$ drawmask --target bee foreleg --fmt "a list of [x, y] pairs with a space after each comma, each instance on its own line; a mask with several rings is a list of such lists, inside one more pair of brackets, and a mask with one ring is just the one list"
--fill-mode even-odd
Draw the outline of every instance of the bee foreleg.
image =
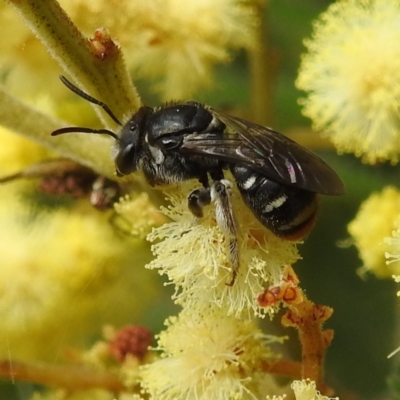
[[221, 180], [219, 181], [215, 181], [211, 186], [211, 200], [215, 203], [216, 209], [216, 220], [218, 225], [224, 234], [229, 240], [229, 249], [232, 265], [232, 280], [226, 285], [232, 286], [235, 282], [239, 266], [239, 249], [237, 237], [237, 224], [232, 208], [230, 198], [232, 187], [231, 181], [225, 180]]

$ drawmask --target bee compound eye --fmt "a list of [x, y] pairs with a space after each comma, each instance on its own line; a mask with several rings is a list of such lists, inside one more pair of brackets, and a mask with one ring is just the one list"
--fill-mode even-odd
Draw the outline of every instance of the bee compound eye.
[[115, 160], [116, 167], [118, 176], [122, 176], [130, 174], [136, 170], [136, 149], [133, 143], [130, 143], [120, 150]]

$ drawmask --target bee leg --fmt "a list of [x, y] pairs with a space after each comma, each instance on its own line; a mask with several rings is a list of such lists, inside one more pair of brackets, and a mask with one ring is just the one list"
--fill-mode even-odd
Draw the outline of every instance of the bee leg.
[[229, 238], [229, 249], [232, 265], [232, 279], [227, 285], [232, 287], [235, 282], [239, 266], [239, 249], [237, 237], [237, 223], [232, 208], [230, 199], [232, 188], [231, 182], [227, 180], [221, 180], [219, 181], [214, 181], [211, 186], [211, 200], [215, 203], [216, 209], [216, 220], [220, 228], [226, 237]]
[[192, 191], [189, 195], [187, 200], [188, 202], [188, 207], [194, 216], [201, 218], [203, 217], [203, 207], [211, 203], [211, 199], [210, 188], [199, 188], [201, 189], [196, 189]]

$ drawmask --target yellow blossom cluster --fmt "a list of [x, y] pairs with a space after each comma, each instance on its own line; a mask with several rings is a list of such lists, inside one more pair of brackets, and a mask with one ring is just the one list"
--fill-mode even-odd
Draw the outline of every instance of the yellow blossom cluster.
[[396, 219], [394, 223], [395, 229], [391, 232], [391, 237], [387, 237], [384, 239], [384, 243], [387, 247], [387, 251], [385, 252], [385, 256], [387, 260], [386, 263], [390, 271], [394, 277], [400, 276], [400, 213]]
[[77, 25], [89, 34], [102, 25], [106, 27], [123, 47], [128, 68], [132, 70], [133, 76], [149, 78], [156, 81], [155, 87], [161, 94], [164, 100], [188, 98], [200, 87], [211, 82], [212, 68], [215, 63], [227, 62], [230, 58], [229, 49], [248, 48], [254, 46], [254, 37], [257, 20], [254, 1], [220, 0], [193, 0], [189, 2], [182, 0], [150, 0], [146, 1], [134, 0], [104, 0], [93, 2], [78, 0], [61, 2]]
[[[177, 317], [171, 319], [167, 322], [168, 328], [159, 335], [158, 350], [164, 351], [161, 359], [143, 367], [141, 374], [143, 386], [153, 399], [170, 400], [180, 398], [211, 399], [249, 399], [260, 398], [271, 393], [278, 393], [282, 390], [260, 370], [260, 363], [265, 360], [272, 360], [276, 357], [266, 344], [277, 340], [263, 334], [252, 321], [243, 321], [232, 316], [228, 318], [223, 310], [213, 307], [209, 307], [198, 310], [186, 310]], [[268, 385], [264, 384], [267, 378]]]
[[151, 202], [147, 193], [144, 192], [132, 195], [126, 195], [120, 198], [119, 201], [114, 204], [115, 214], [121, 218], [119, 219], [115, 218], [114, 220], [117, 228], [126, 233], [135, 237], [145, 238], [154, 226], [158, 226], [165, 222], [165, 219], [159, 211]]
[[296, 261], [299, 257], [295, 244], [275, 237], [260, 224], [244, 204], [238, 191], [234, 189], [230, 197], [238, 228], [239, 267], [235, 281], [230, 287], [234, 267], [229, 239], [217, 224], [216, 207], [212, 204], [204, 209], [204, 216], [200, 219], [193, 216], [187, 205], [187, 194], [197, 186], [192, 182], [181, 184], [179, 191], [168, 190], [169, 206], [161, 209], [171, 221], [153, 229], [147, 239], [153, 243], [152, 250], [156, 258], [148, 264], [148, 268], [157, 269], [160, 274], [166, 275], [175, 288], [174, 300], [184, 308], [178, 317], [167, 320], [167, 329], [159, 335], [157, 350], [162, 352], [160, 360], [142, 366], [141, 383], [145, 390], [152, 398], [165, 400], [178, 398], [219, 399], [235, 398], [250, 399], [282, 393], [284, 389], [278, 387], [273, 379], [261, 369], [262, 362], [278, 358], [268, 346], [268, 342], [281, 341], [281, 339], [264, 335], [255, 327], [254, 316], [272, 315], [277, 310], [273, 307], [261, 308], [256, 299], [267, 286], [277, 284], [285, 266]]
[[194, 187], [192, 182], [182, 185], [178, 193], [170, 194], [169, 199], [172, 205], [162, 210], [172, 221], [154, 229], [148, 236], [148, 240], [156, 243], [151, 247], [156, 258], [146, 267], [158, 270], [160, 274], [166, 274], [176, 288], [175, 299], [182, 306], [189, 309], [200, 303], [206, 306], [211, 303], [226, 310], [226, 314], [248, 318], [266, 313], [274, 313], [274, 308], [261, 308], [257, 302], [258, 295], [263, 292], [265, 285], [273, 285], [278, 282], [284, 267], [295, 262], [299, 257], [296, 244], [276, 237], [259, 223], [242, 201], [239, 192], [235, 189], [232, 196], [233, 209], [239, 228], [238, 236], [239, 244], [239, 268], [235, 282], [232, 287], [227, 285], [231, 280], [233, 271], [231, 255], [229, 251], [230, 242], [217, 224], [215, 217], [215, 207], [212, 205], [205, 210], [204, 219], [195, 219], [187, 207], [186, 196]]
[[400, 104], [400, 49], [398, 45], [400, 38], [400, 29], [397, 17], [400, 12], [400, 3], [396, 0], [343, 0], [335, 2], [319, 18], [314, 26], [313, 37], [305, 42], [307, 53], [303, 56], [297, 82], [298, 88], [307, 92], [307, 97], [302, 99], [303, 113], [312, 120], [315, 128], [330, 137], [340, 152], [351, 152], [363, 158], [365, 162], [373, 163], [383, 160], [397, 162], [400, 151], [400, 121], [398, 111]]
[[[360, 257], [363, 262], [363, 271], [369, 271], [380, 277], [389, 277], [393, 274], [400, 273], [396, 263], [390, 264], [386, 263], [385, 253], [394, 253], [400, 250], [396, 250], [397, 236], [397, 231], [400, 221], [400, 191], [393, 187], [387, 187], [382, 192], [373, 194], [362, 204], [354, 220], [348, 226], [348, 230], [359, 252]], [[393, 230], [395, 230], [393, 239], [384, 239], [392, 235]]]
[[50, 152], [46, 149], [21, 136], [19, 136], [0, 126], [0, 140], [2, 145], [0, 147], [0, 157], [1, 163], [0, 174], [0, 178], [15, 174], [30, 165], [50, 157]]
[[[73, 343], [99, 328], [105, 322], [121, 323], [140, 311], [145, 301], [145, 288], [151, 288], [151, 277], [142, 276], [139, 283], [136, 276], [135, 268], [141, 268], [149, 255], [143, 242], [121, 239], [107, 222], [106, 217], [95, 210], [85, 209], [81, 212], [76, 209], [63, 209], [52, 212], [38, 211], [19, 199], [19, 191], [12, 190], [9, 185], [1, 188], [0, 229], [5, 232], [0, 243], [1, 260], [0, 277], [0, 313], [2, 324], [0, 335], [0, 356], [4, 357], [44, 359], [54, 357], [63, 343]], [[132, 290], [142, 294], [142, 305], [135, 310], [135, 305], [127, 301]]]
[[[108, 221], [109, 215], [101, 213], [89, 206], [86, 199], [72, 207], [53, 206], [50, 210], [44, 205], [33, 201], [35, 191], [33, 182], [18, 181], [1, 184], [0, 189], [0, 230], [2, 234], [0, 244], [0, 316], [2, 323], [0, 334], [0, 356], [24, 359], [40, 359], [53, 358], [65, 343], [71, 345], [80, 341], [87, 335], [98, 330], [105, 322], [121, 323], [141, 311], [141, 306], [137, 308], [127, 300], [132, 290], [143, 294], [141, 303], [145, 303], [145, 292], [152, 287], [152, 277], [148, 274], [142, 275], [139, 283], [134, 268], [141, 268], [150, 256], [148, 247], [144, 240], [121, 236]], [[3, 144], [0, 151], [0, 177], [16, 173], [27, 166], [49, 156], [49, 152], [27, 140], [1, 128], [0, 137]]]
[[[232, 51], [242, 48], [252, 48], [259, 17], [256, 12], [256, 0], [221, 0], [216, 2], [211, 0], [198, 0], [189, 2], [181, 0], [151, 0], [147, 1], [133, 0], [102, 0], [94, 2], [83, 0], [61, 0], [60, 5], [64, 7], [71, 19], [86, 36], [92, 37], [97, 28], [106, 27], [114, 39], [121, 44], [128, 68], [136, 79], [145, 78], [154, 83], [154, 87], [164, 100], [186, 99], [192, 96], [195, 91], [212, 81], [212, 70], [215, 64], [230, 61]], [[64, 87], [57, 83], [57, 76], [61, 73], [57, 64], [46, 52], [41, 44], [22, 22], [13, 9], [4, 3], [0, 7], [0, 18], [3, 36], [7, 38], [0, 45], [2, 56], [0, 68], [7, 84], [14, 92], [28, 97], [38, 105], [45, 103], [55, 112], [69, 119], [78, 120], [72, 114], [77, 105], [65, 100], [66, 92]], [[49, 100], [49, 92], [42, 87], [48, 87], [49, 78], [54, 79], [51, 94], [53, 101]], [[54, 98], [63, 99], [59, 102], [54, 102]]]

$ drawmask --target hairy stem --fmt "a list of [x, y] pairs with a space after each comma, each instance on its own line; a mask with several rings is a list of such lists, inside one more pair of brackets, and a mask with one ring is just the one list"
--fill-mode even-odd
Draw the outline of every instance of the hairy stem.
[[[103, 102], [107, 103], [116, 116], [121, 120], [126, 120], [140, 105], [140, 98], [127, 72], [119, 46], [113, 42], [106, 30], [100, 29], [95, 32], [93, 39], [87, 39], [73, 23], [65, 12], [55, 0], [6, 0], [15, 7], [35, 34], [39, 38], [67, 75], [71, 76], [79, 88], [89, 93]], [[105, 126], [111, 122], [108, 117], [103, 120]], [[104, 114], [98, 106], [95, 111]]]
[[272, 85], [276, 63], [271, 51], [268, 46], [268, 42], [265, 37], [267, 29], [266, 25], [268, 20], [264, 16], [267, 5], [263, 2], [259, 2], [257, 14], [260, 15], [260, 23], [257, 30], [256, 43], [254, 48], [248, 52], [248, 57], [250, 69], [251, 87], [251, 100], [252, 120], [255, 122], [265, 126], [274, 126], [273, 83]]
[[101, 371], [79, 366], [59, 365], [55, 365], [40, 363], [36, 363], [22, 362], [10, 360], [0, 360], [0, 376], [13, 381], [22, 381], [29, 382], [51, 386], [57, 386], [74, 391], [79, 390], [84, 390], [92, 388], [101, 388], [115, 392], [122, 391], [124, 387], [118, 375], [107, 371]]
[[112, 139], [94, 135], [86, 135], [74, 134], [56, 137], [51, 137], [50, 132], [66, 124], [36, 110], [18, 99], [10, 95], [0, 88], [0, 123], [5, 127], [17, 133], [27, 137], [48, 148], [55, 151], [60, 154], [92, 169], [104, 176], [115, 179], [115, 168], [110, 154], [111, 140]]

